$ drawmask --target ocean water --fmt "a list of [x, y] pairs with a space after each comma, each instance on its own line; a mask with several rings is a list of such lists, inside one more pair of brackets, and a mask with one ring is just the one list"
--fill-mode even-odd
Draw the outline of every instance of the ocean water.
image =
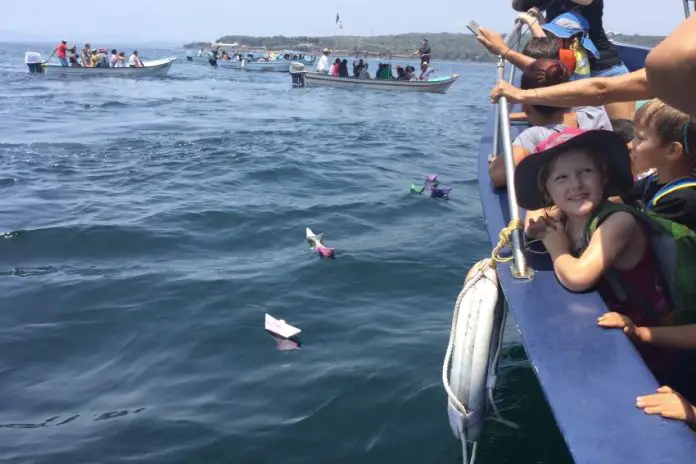
[[[460, 72], [463, 76], [445, 96], [329, 89], [292, 89], [288, 75], [247, 73], [178, 60], [166, 78], [143, 80], [111, 79], [66, 80], [26, 74], [22, 56], [28, 48], [45, 52], [50, 46], [5, 44], [0, 51], [0, 235], [0, 461], [23, 463], [139, 462], [148, 463], [458, 463], [461, 449], [449, 430], [441, 372], [454, 303], [468, 268], [490, 252], [477, 195], [475, 158], [495, 69], [487, 64], [436, 63], [439, 73]], [[566, 463], [568, 455], [510, 319], [496, 396], [504, 416], [522, 425], [519, 431], [488, 421], [479, 449], [479, 463]], [[265, 312], [302, 328], [301, 349], [281, 352], [263, 327]], [[409, 194], [409, 184], [433, 172], [454, 188], [449, 203]], [[335, 261], [320, 260], [304, 241], [305, 226], [325, 234], [326, 244], [337, 249]], [[142, 50], [142, 57], [185, 56], [182, 50]]]

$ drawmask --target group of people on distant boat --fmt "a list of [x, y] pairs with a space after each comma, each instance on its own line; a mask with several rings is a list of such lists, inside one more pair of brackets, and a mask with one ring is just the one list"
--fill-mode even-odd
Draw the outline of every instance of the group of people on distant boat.
[[284, 60], [305, 60], [305, 54], [292, 53], [270, 52], [266, 53], [262, 56], [256, 56], [252, 53], [247, 53], [245, 56], [243, 53], [235, 51], [230, 55], [226, 50], [221, 50], [218, 46], [209, 51], [209, 59], [211, 62], [220, 60], [225, 61], [235, 61], [240, 62], [243, 60], [250, 62], [264, 62]]
[[[69, 48], [66, 40], [62, 40], [52, 52], [46, 61], [56, 55], [61, 66], [105, 68], [114, 67], [126, 67], [125, 52], [112, 49], [110, 55], [105, 48], [92, 48], [90, 44], [86, 43], [78, 55], [77, 44]], [[144, 67], [137, 50], [133, 50], [128, 61], [128, 67]]]
[[[513, 8], [521, 12], [517, 19], [529, 26], [534, 36], [520, 54], [508, 47], [498, 33], [482, 28], [477, 39], [495, 55], [500, 55], [523, 70], [519, 88], [500, 80], [490, 93], [494, 103], [504, 95], [511, 103], [522, 103], [523, 114], [510, 115], [512, 119], [525, 120], [531, 125], [513, 140], [514, 185], [519, 205], [526, 210], [525, 231], [528, 239], [542, 242], [551, 258], [558, 281], [569, 290], [579, 292], [596, 288], [610, 310], [597, 319], [599, 327], [620, 329], [627, 334], [662, 387], [655, 393], [637, 398], [636, 405], [646, 412], [684, 421], [696, 429], [696, 383], [696, 362], [682, 350], [696, 350], [696, 304], [683, 287], [671, 287], [662, 256], [658, 254], [646, 217], [670, 226], [665, 236], [677, 241], [677, 231], [696, 231], [696, 119], [696, 92], [692, 91], [696, 70], [696, 14], [649, 54], [645, 69], [630, 73], [602, 28], [603, 0], [513, 0]], [[696, 262], [677, 261], [670, 270], [696, 288]], [[490, 179], [495, 187], [506, 188], [505, 166], [501, 156], [490, 162]]]
[[[353, 73], [349, 75], [347, 59], [336, 58], [330, 66], [327, 58], [330, 54], [330, 50], [325, 47], [317, 64], [316, 72], [335, 77], [363, 79], [373, 79], [369, 72], [369, 65], [365, 60], [361, 59], [357, 62], [353, 62]], [[396, 66], [397, 76], [393, 75], [390, 63], [379, 63], [377, 71], [375, 75], [375, 79], [386, 80], [409, 81], [427, 81], [436, 70], [431, 68], [428, 61], [422, 61], [419, 75], [416, 75], [416, 69], [408, 64], [405, 68], [400, 65]], [[430, 50], [428, 45], [428, 51], [427, 56], [429, 56]]]

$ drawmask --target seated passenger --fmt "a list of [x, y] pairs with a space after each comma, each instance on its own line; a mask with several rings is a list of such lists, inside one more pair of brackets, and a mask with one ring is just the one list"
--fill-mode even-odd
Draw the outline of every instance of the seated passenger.
[[358, 66], [358, 73], [356, 77], [359, 79], [371, 79], [371, 77], [368, 70], [368, 64], [363, 62], [362, 66]]
[[329, 68], [328, 74], [331, 76], [337, 77], [338, 75], [338, 70], [341, 62], [340, 58], [336, 58], [334, 62]]
[[397, 65], [396, 67], [397, 75], [396, 80], [400, 81], [405, 80], [406, 80], [406, 74], [404, 68], [400, 66], [402, 65]]
[[125, 52], [122, 51], [118, 53], [117, 59], [114, 67], [125, 67]]
[[631, 145], [631, 160], [637, 170], [655, 169], [655, 173], [644, 178], [637, 182], [632, 190], [621, 198], [625, 203], [636, 207], [647, 209], [671, 220], [683, 224], [696, 232], [696, 176], [694, 172], [696, 165], [696, 153], [691, 151], [696, 149], [696, 125], [688, 115], [667, 105], [658, 99], [652, 99], [637, 111], [635, 117], [635, 137]]
[[118, 53], [116, 49], [112, 49], [111, 52], [111, 54], [109, 58], [109, 66], [111, 67], [115, 67], [116, 63], [118, 60]]
[[[609, 211], [608, 197], [625, 194], [633, 185], [628, 149], [620, 136], [611, 131], [568, 128], [553, 135], [536, 147], [534, 153], [522, 160], [515, 172], [515, 189], [520, 207], [537, 211], [555, 205], [561, 213], [559, 218], [540, 218], [531, 221], [527, 234], [542, 240], [552, 261], [555, 274], [561, 284], [574, 293], [596, 288], [611, 311], [623, 314], [642, 326], [664, 326], [674, 308], [671, 304], [651, 242], [642, 225], [632, 213], [625, 211]], [[675, 358], [672, 350], [636, 343], [637, 349], [659, 382], [672, 375]], [[623, 287], [641, 289], [641, 300], [623, 298], [615, 292], [613, 282], [620, 281]], [[602, 219], [594, 232], [590, 228], [593, 219], [601, 215]]]
[[140, 67], [144, 67], [144, 66], [138, 55], [138, 51], [136, 50], [135, 49], [129, 59], [129, 67], [135, 67], [139, 68]]
[[[530, 64], [539, 59], [548, 59], [559, 60], [560, 51], [554, 39], [544, 37], [538, 38], [533, 36], [527, 43], [522, 51], [522, 54], [530, 59], [529, 64]], [[525, 112], [510, 113], [510, 121], [527, 121], [527, 116]], [[567, 63], [562, 60], [560, 60], [569, 70], [569, 74], [572, 74], [573, 68], [568, 68], [568, 64], [574, 67], [575, 63], [574, 58]]]
[[77, 54], [77, 50], [76, 46], [72, 46], [74, 47], [69, 50], [70, 54], [69, 55], [69, 63], [71, 67], [82, 67], [80, 63], [79, 64], [79, 59]]
[[343, 59], [340, 64], [338, 74], [339, 72], [339, 77], [347, 78], [350, 77], [349, 75], [347, 63], [347, 59]]
[[416, 80], [415, 72], [415, 68], [413, 66], [409, 65], [408, 65], [405, 70], [405, 76], [404, 80], [409, 81]]
[[[532, 127], [526, 129], [516, 137], [513, 143], [513, 154], [515, 164], [519, 164], [522, 159], [534, 150], [534, 147], [555, 133], [568, 127], [584, 129], [598, 129], [611, 130], [611, 123], [604, 109], [600, 107], [581, 107], [573, 109], [552, 107], [536, 105], [522, 105]], [[521, 86], [525, 89], [532, 89], [556, 85], [567, 81], [569, 77], [567, 68], [558, 61], [554, 60], [537, 60], [526, 68], [521, 77]], [[491, 162], [490, 173], [493, 186], [502, 187], [506, 185], [505, 169], [503, 157], [497, 157]]]

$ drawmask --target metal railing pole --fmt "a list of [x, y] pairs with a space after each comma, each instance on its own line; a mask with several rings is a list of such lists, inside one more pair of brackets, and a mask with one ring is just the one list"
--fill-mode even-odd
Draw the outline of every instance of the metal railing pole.
[[[497, 104], [495, 111], [495, 115], [493, 137], [493, 150], [492, 157], [496, 157], [500, 155], [500, 106]], [[516, 23], [511, 33], [506, 38], [506, 43], [508, 47], [513, 48], [511, 47], [517, 48], [515, 42], [516, 40], [518, 45], [520, 40], [518, 40], [522, 25], [521, 23]], [[505, 62], [503, 57], [499, 55], [496, 83], [499, 81], [505, 80], [504, 69]], [[512, 66], [510, 78], [510, 83], [513, 83], [516, 68]]]
[[[504, 161], [508, 200], [511, 222], [516, 222], [521, 219], [514, 184], [514, 169], [515, 169], [510, 131], [509, 110], [508, 102], [506, 97], [500, 97], [499, 102], [500, 124], [503, 148], [504, 150]], [[526, 259], [523, 246], [522, 230], [518, 229], [514, 229], [512, 233], [511, 240], [514, 263], [514, 270], [513, 274], [518, 277], [526, 277], [528, 273]]]
[[[500, 105], [496, 105], [495, 112], [494, 128], [493, 137], [493, 151], [492, 155], [495, 157], [500, 156]], [[504, 80], [504, 59], [500, 55], [498, 62], [497, 74], [496, 85], [498, 81]]]

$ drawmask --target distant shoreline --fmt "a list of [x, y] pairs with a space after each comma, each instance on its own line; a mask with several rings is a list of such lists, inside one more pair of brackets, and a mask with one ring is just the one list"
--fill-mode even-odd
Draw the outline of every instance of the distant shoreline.
[[[309, 54], [319, 54], [323, 48], [328, 48], [335, 54], [343, 56], [362, 56], [366, 54], [370, 57], [408, 59], [414, 57], [413, 52], [417, 50], [424, 36], [430, 40], [433, 59], [455, 61], [491, 62], [496, 59], [481, 46], [473, 35], [460, 33], [410, 33], [394, 35], [372, 36], [325, 36], [321, 37], [301, 36], [294, 37], [276, 36], [239, 36], [227, 35], [218, 39], [216, 43], [238, 43], [244, 48], [266, 49], [270, 51], [285, 50], [293, 50]], [[639, 46], [653, 47], [665, 38], [661, 36], [652, 36], [613, 34], [613, 40]], [[184, 45], [184, 49], [202, 49], [209, 50], [211, 42], [192, 42]]]

